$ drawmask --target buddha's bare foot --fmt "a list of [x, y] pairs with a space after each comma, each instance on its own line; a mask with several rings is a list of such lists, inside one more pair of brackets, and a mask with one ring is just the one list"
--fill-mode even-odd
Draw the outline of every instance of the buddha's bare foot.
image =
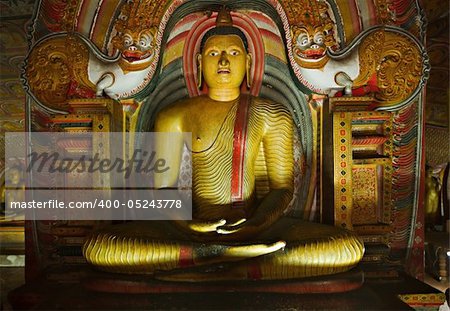
[[286, 246], [286, 241], [279, 241], [272, 244], [256, 244], [237, 246], [229, 246], [224, 253], [224, 256], [229, 257], [231, 262], [233, 259], [231, 258], [236, 258], [236, 260], [255, 257], [272, 253], [281, 249]]
[[225, 263], [228, 262], [234, 262], [265, 255], [275, 252], [285, 247], [286, 242], [282, 241], [279, 241], [274, 243], [268, 244], [233, 245], [201, 245], [197, 246], [194, 252], [194, 261], [196, 266]]

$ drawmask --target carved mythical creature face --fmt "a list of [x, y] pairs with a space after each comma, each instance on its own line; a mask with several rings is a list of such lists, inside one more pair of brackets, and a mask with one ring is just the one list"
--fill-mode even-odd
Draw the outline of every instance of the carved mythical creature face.
[[247, 67], [250, 65], [250, 57], [247, 53], [241, 39], [235, 35], [216, 35], [209, 38], [206, 42], [203, 50], [198, 60], [201, 62], [203, 75], [206, 83], [210, 88], [234, 88], [240, 86], [245, 76]]
[[325, 36], [323, 32], [321, 27], [313, 28], [302, 27], [298, 27], [294, 32], [293, 37], [294, 41], [294, 45], [293, 50], [295, 57], [307, 59], [319, 59], [323, 57], [326, 53]]
[[132, 63], [151, 60], [153, 58], [155, 50], [155, 42], [156, 28], [152, 28], [150, 29], [146, 29], [139, 32], [135, 32], [131, 30], [127, 29], [124, 33], [122, 37], [122, 45], [120, 49], [121, 50], [123, 59], [130, 63]]
[[333, 34], [333, 24], [329, 22], [325, 24], [316, 26], [308, 25], [292, 26], [291, 31], [293, 45], [292, 49], [295, 61], [302, 67], [307, 68], [320, 68], [324, 66], [329, 58], [326, 56], [327, 48], [336, 49], [337, 44]]

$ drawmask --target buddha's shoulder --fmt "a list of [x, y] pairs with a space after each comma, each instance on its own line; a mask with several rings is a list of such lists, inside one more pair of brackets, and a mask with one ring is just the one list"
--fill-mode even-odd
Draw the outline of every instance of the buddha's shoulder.
[[286, 113], [290, 114], [289, 110], [286, 106], [282, 104], [269, 99], [257, 97], [252, 97], [252, 105], [256, 111], [263, 113]]
[[158, 112], [158, 119], [169, 119], [178, 118], [184, 116], [187, 112], [192, 111], [196, 107], [201, 105], [202, 101], [202, 96], [197, 97], [182, 99], [164, 108]]

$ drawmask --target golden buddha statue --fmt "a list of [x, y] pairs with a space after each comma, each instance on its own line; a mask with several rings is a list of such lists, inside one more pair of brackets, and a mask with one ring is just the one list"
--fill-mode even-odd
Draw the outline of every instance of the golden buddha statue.
[[433, 228], [437, 219], [439, 203], [439, 198], [441, 185], [440, 180], [433, 175], [433, 167], [429, 167], [427, 164], [426, 168], [425, 185], [425, 192], [426, 196], [425, 203], [425, 216], [427, 227]]
[[[169, 147], [164, 141], [157, 141], [157, 150], [170, 157], [165, 160], [170, 168], [180, 167], [181, 155], [184, 144], [192, 150], [193, 181], [193, 221], [141, 221], [111, 226], [95, 233], [87, 240], [83, 248], [84, 255], [88, 262], [107, 272], [154, 274], [155, 279], [183, 281], [266, 279], [290, 279], [344, 272], [354, 267], [362, 258], [364, 247], [360, 239], [351, 232], [340, 228], [307, 222], [284, 216], [285, 211], [293, 197], [294, 170], [293, 149], [293, 136], [295, 132], [292, 117], [288, 109], [281, 104], [241, 93], [241, 86], [245, 78], [250, 83], [250, 67], [253, 59], [247, 50], [247, 39], [240, 29], [232, 27], [230, 14], [221, 12], [217, 19], [217, 26], [208, 31], [202, 39], [201, 52], [197, 57], [200, 72], [208, 87], [208, 94], [183, 100], [163, 109], [156, 118], [155, 132], [192, 132], [192, 141], [179, 141], [178, 145], [171, 143]], [[155, 187], [165, 188], [177, 186], [179, 171], [171, 169], [155, 177]], [[257, 198], [255, 186], [256, 173], [262, 166], [266, 168], [269, 181], [266, 195], [261, 199]], [[263, 149], [263, 157], [258, 155]]]
[[7, 220], [13, 220], [11, 217], [15, 220], [19, 220], [23, 219], [23, 215], [20, 215], [18, 218], [15, 213], [7, 209], [8, 205], [12, 202], [21, 202], [25, 201], [25, 183], [22, 174], [22, 169], [19, 165], [15, 165], [8, 169], [5, 173], [5, 182], [1, 185], [0, 189], [1, 195], [1, 203], [2, 207], [0, 215], [8, 215]]

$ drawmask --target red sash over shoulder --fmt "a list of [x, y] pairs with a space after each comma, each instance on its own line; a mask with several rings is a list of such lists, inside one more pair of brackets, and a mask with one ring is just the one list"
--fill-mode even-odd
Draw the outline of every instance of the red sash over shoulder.
[[239, 101], [239, 105], [237, 110], [234, 128], [233, 143], [232, 173], [231, 186], [231, 191], [232, 207], [244, 207], [244, 201], [243, 193], [244, 183], [244, 164], [246, 149], [247, 134], [248, 114], [250, 100], [250, 96], [241, 94]]

